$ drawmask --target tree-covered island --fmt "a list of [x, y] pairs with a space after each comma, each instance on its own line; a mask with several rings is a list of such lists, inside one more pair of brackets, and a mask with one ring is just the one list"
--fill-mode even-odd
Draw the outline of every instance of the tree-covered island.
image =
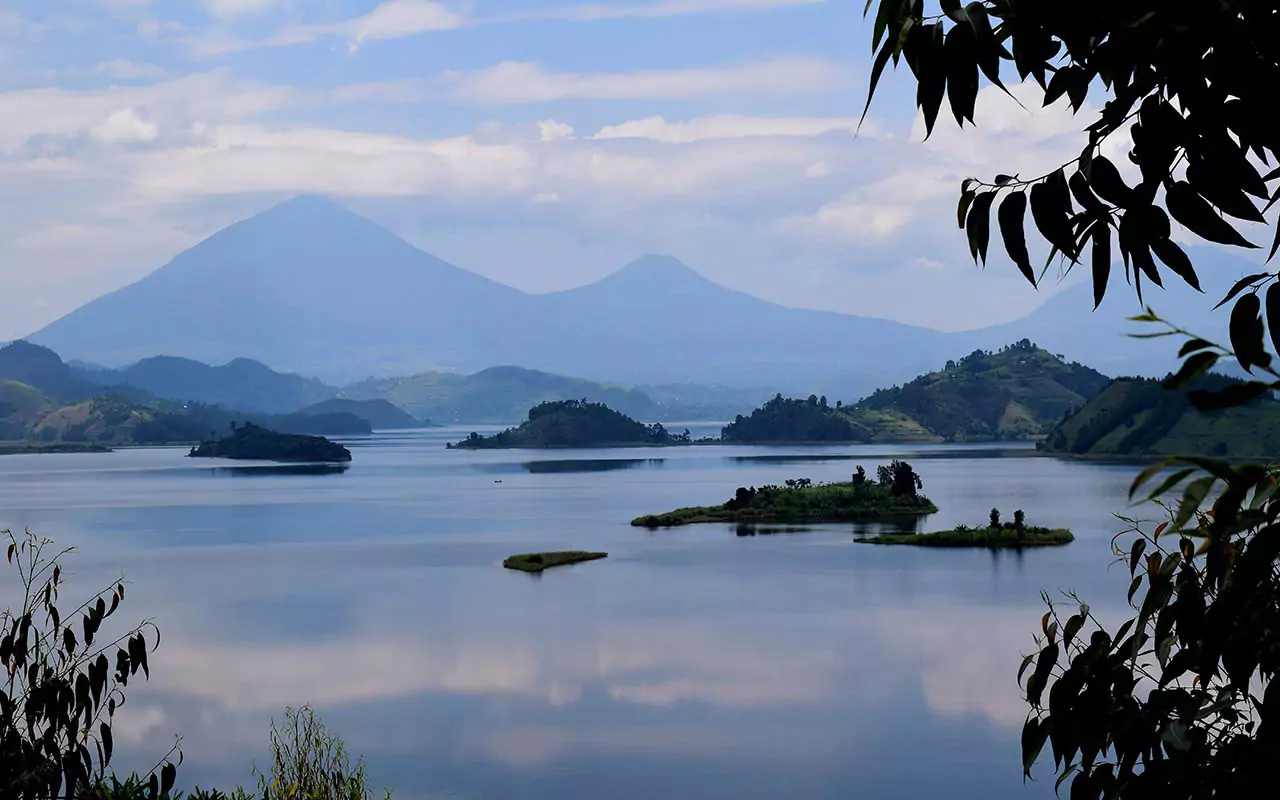
[[487, 437], [474, 432], [466, 439], [446, 446], [452, 449], [571, 448], [651, 446], [668, 446], [689, 444], [691, 440], [688, 432], [678, 435], [671, 434], [660, 424], [645, 425], [601, 403], [588, 402], [584, 399], [543, 402], [531, 408], [527, 420], [518, 426]]
[[324, 437], [281, 433], [265, 429], [251, 423], [234, 427], [230, 436], [208, 440], [191, 449], [189, 457], [221, 458], [251, 460], [265, 460], [281, 462], [350, 462], [352, 457], [347, 448]]
[[975, 527], [960, 525], [951, 530], [920, 534], [888, 534], [856, 539], [860, 542], [881, 545], [901, 545], [923, 547], [956, 548], [1010, 549], [1066, 545], [1074, 541], [1074, 535], [1068, 530], [1026, 525], [1024, 511], [1017, 510], [1012, 521], [1001, 522], [999, 509], [992, 509], [987, 525]]
[[920, 477], [907, 462], [897, 460], [878, 468], [874, 482], [860, 466], [849, 482], [815, 483], [806, 478], [787, 480], [782, 486], [740, 487], [732, 499], [718, 506], [682, 508], [663, 514], [641, 516], [632, 521], [633, 526], [651, 528], [671, 527], [702, 523], [812, 523], [872, 521], [936, 513], [938, 509], [921, 491], [923, 487]]

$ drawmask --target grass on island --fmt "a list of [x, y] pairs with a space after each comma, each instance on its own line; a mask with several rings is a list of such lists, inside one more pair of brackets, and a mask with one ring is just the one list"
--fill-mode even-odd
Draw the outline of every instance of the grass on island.
[[71, 453], [104, 453], [111, 452], [110, 448], [100, 444], [80, 443], [46, 443], [24, 442], [0, 442], [0, 455]]
[[1074, 535], [1067, 529], [1052, 529], [1037, 527], [1025, 527], [1020, 534], [1016, 528], [1003, 526], [997, 527], [970, 528], [962, 525], [956, 529], [922, 534], [886, 534], [856, 540], [866, 543], [885, 545], [900, 545], [924, 547], [959, 548], [1011, 549], [1065, 545], [1074, 541]]
[[734, 498], [719, 506], [681, 508], [667, 513], [637, 517], [631, 524], [636, 527], [659, 528], [705, 523], [774, 523], [791, 524], [877, 521], [932, 514], [939, 509], [918, 490], [923, 487], [916, 474], [906, 462], [896, 461], [886, 467], [880, 467], [880, 480], [870, 481], [860, 467], [850, 483], [815, 483], [805, 478], [789, 480], [782, 486], [773, 485], [738, 489]]
[[607, 558], [608, 554], [600, 552], [574, 551], [521, 554], [508, 557], [502, 564], [506, 568], [531, 573], [540, 573], [545, 569]]

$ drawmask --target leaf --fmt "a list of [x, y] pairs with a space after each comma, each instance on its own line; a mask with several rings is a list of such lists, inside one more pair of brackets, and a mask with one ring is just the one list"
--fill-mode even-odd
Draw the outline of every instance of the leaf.
[[1182, 364], [1177, 372], [1165, 379], [1163, 386], [1167, 389], [1177, 389], [1182, 388], [1200, 378], [1216, 365], [1219, 359], [1219, 354], [1210, 352], [1200, 352], [1186, 359]]
[[1146, 482], [1161, 472], [1171, 463], [1171, 459], [1163, 459], [1163, 460], [1153, 463], [1144, 468], [1134, 479], [1129, 490], [1129, 499], [1131, 500]]
[[1022, 757], [1025, 776], [1029, 777], [1031, 768], [1038, 759], [1048, 738], [1050, 730], [1050, 723], [1031, 716], [1026, 721], [1021, 736]]
[[[868, 95], [859, 122], [858, 129], [860, 130], [868, 112], [879, 82], [892, 54], [892, 48], [887, 41], [878, 54], [874, 62], [869, 82]], [[882, 9], [889, 4], [891, 0], [883, 0]]]
[[945, 93], [947, 70], [942, 26], [937, 24], [922, 27], [918, 33], [920, 51], [918, 59], [917, 80], [917, 106], [922, 111], [926, 126], [926, 140], [930, 137], [934, 129]]
[[1194, 352], [1208, 348], [1214, 347], [1213, 343], [1200, 338], [1192, 338], [1185, 343], [1180, 349], [1178, 353], [1178, 358], [1183, 358]]
[[104, 722], [100, 724], [100, 736], [103, 749], [103, 764], [104, 766], [110, 762], [113, 750], [113, 741], [110, 726]]
[[[1173, 473], [1169, 476], [1150, 492], [1147, 499], [1153, 500], [1163, 496], [1196, 471], [1190, 468], [1184, 468]], [[1162, 531], [1161, 527], [1157, 527], [1154, 537], [1158, 537]]]
[[989, 191], [978, 195], [974, 200], [969, 211], [966, 223], [966, 227], [971, 253], [975, 262], [985, 264], [988, 250], [990, 234], [990, 210], [996, 195], [995, 191]]
[[1267, 366], [1271, 360], [1263, 345], [1264, 327], [1261, 317], [1261, 301], [1256, 293], [1249, 293], [1242, 296], [1236, 303], [1231, 314], [1229, 328], [1232, 347], [1242, 368], [1251, 373], [1253, 365]]
[[962, 191], [961, 197], [958, 205], [957, 214], [958, 227], [963, 230], [965, 226], [965, 221], [967, 217], [969, 209], [976, 195], [975, 191], [966, 189]]
[[167, 763], [161, 768], [160, 785], [160, 793], [166, 796], [172, 788], [176, 779], [176, 767], [171, 763]]
[[1247, 405], [1268, 393], [1272, 387], [1267, 384], [1254, 381], [1231, 384], [1219, 391], [1195, 390], [1188, 392], [1188, 399], [1198, 411], [1211, 411]]
[[1038, 230], [1050, 243], [1074, 262], [1078, 256], [1070, 222], [1072, 211], [1069, 189], [1063, 173], [1059, 170], [1045, 180], [1034, 185], [1030, 192], [1030, 202], [1033, 220]]
[[1181, 529], [1195, 514], [1212, 488], [1217, 479], [1211, 476], [1207, 476], [1191, 482], [1184, 491], [1175, 516], [1174, 529]]
[[1103, 156], [1097, 155], [1092, 160], [1087, 177], [1089, 186], [1096, 195], [1116, 206], [1127, 207], [1132, 200], [1133, 190], [1125, 184], [1118, 170], [1110, 160]]
[[1151, 250], [1157, 257], [1186, 283], [1197, 291], [1202, 291], [1199, 281], [1189, 258], [1179, 245], [1166, 238], [1157, 240], [1151, 243]]
[[1252, 222], [1265, 222], [1264, 218], [1246, 193], [1221, 172], [1212, 168], [1202, 160], [1194, 160], [1188, 166], [1186, 173], [1188, 181], [1195, 190], [1220, 210], [1235, 217]]
[[1274, 283], [1268, 288], [1265, 299], [1266, 319], [1273, 348], [1280, 355], [1280, 283]]
[[1024, 220], [1027, 203], [1027, 198], [1024, 192], [1016, 192], [1008, 195], [1002, 202], [998, 210], [998, 219], [1006, 251], [1027, 280], [1035, 287], [1036, 278], [1031, 266], [1025, 238]]
[[947, 95], [953, 115], [959, 125], [963, 126], [965, 119], [972, 123], [979, 86], [979, 69], [977, 65], [975, 39], [972, 28], [964, 25], [956, 25], [946, 34], [945, 48]]
[[1271, 273], [1256, 273], [1242, 278], [1236, 282], [1220, 302], [1214, 306], [1214, 311], [1229, 302], [1246, 289], [1251, 287], [1256, 282], [1265, 278], [1271, 277]]
[[1111, 232], [1110, 225], [1103, 219], [1094, 224], [1092, 232], [1092, 269], [1095, 307], [1095, 311], [1100, 305], [1106, 292], [1111, 266]]
[[1173, 218], [1201, 238], [1212, 242], [1257, 250], [1257, 246], [1248, 241], [1216, 213], [1210, 204], [1185, 181], [1172, 182], [1166, 189], [1166, 207]]

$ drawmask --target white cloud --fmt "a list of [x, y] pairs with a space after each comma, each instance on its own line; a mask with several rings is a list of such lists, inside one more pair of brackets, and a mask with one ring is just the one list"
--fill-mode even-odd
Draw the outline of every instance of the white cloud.
[[154, 142], [159, 136], [159, 127], [152, 121], [146, 118], [132, 107], [112, 112], [106, 119], [90, 127], [88, 132], [91, 139], [102, 144], [137, 144]]
[[374, 100], [393, 103], [413, 103], [424, 99], [427, 95], [423, 82], [416, 79], [406, 79], [346, 85], [331, 90], [327, 95], [331, 100], [338, 103], [359, 102]]
[[167, 76], [167, 70], [157, 65], [132, 61], [125, 59], [115, 59], [98, 63], [94, 71], [109, 78], [119, 80], [148, 79], [160, 79]]
[[815, 179], [829, 176], [832, 172], [830, 165], [822, 161], [811, 163], [805, 170], [805, 177]]
[[565, 123], [558, 122], [554, 120], [545, 120], [537, 123], [540, 139], [544, 141], [552, 141], [572, 138], [574, 133], [573, 127]]
[[526, 62], [505, 62], [471, 73], [447, 75], [453, 84], [453, 96], [470, 101], [493, 104], [520, 104], [572, 99], [577, 100], [683, 98], [709, 95], [738, 94], [825, 92], [835, 90], [846, 83], [846, 70], [837, 63], [815, 58], [793, 57], [732, 67], [636, 71], [627, 73], [552, 73], [537, 64]]
[[556, 19], [586, 22], [590, 21], [637, 17], [668, 17], [713, 12], [758, 10], [818, 4], [826, 0], [659, 0], [659, 2], [641, 3], [594, 3], [515, 13], [499, 19]]
[[753, 136], [788, 136], [811, 137], [836, 132], [852, 134], [857, 131], [858, 121], [853, 118], [806, 118], [756, 117], [737, 115], [717, 115], [697, 118], [688, 122], [669, 122], [661, 115], [604, 127], [592, 138], [601, 139], [641, 138], [668, 143], [687, 143], [707, 140], [739, 138]]
[[430, 32], [452, 30], [467, 26], [470, 21], [464, 14], [454, 11], [444, 4], [427, 0], [386, 0], [365, 15], [332, 23], [292, 25], [265, 39], [240, 39], [216, 35], [196, 37], [189, 41], [197, 54], [207, 56], [260, 47], [281, 47], [298, 45], [334, 37], [346, 39], [349, 53], [355, 53], [366, 41], [403, 38]]
[[220, 18], [231, 18], [246, 15], [260, 13], [273, 6], [278, 4], [281, 0], [202, 0], [203, 7], [211, 14]]
[[539, 192], [532, 197], [532, 202], [538, 204], [552, 204], [561, 202], [560, 196], [554, 192]]

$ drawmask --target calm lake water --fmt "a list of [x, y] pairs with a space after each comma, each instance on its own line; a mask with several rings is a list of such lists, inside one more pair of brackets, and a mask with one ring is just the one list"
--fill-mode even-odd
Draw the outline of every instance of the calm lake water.
[[[1052, 798], [1052, 779], [1022, 784], [1017, 741], [1025, 713], [1014, 674], [1043, 612], [1039, 591], [1078, 590], [1097, 610], [1119, 610], [1128, 583], [1108, 549], [1134, 468], [1039, 458], [1018, 447], [685, 448], [594, 451], [447, 452], [442, 445], [466, 432], [444, 429], [381, 435], [349, 442], [356, 459], [346, 471], [188, 460], [180, 449], [0, 458], [0, 527], [28, 528], [78, 547], [68, 599], [125, 572], [127, 619], [154, 617], [164, 633], [149, 682], [132, 686], [115, 734], [122, 765], [150, 764], [181, 733], [186, 757], [179, 783], [224, 786], [250, 782], [250, 764], [267, 756], [267, 721], [288, 705], [312, 703], [398, 798]], [[739, 536], [730, 525], [649, 532], [628, 526], [637, 514], [726, 500], [736, 487], [800, 477], [843, 481], [859, 462], [869, 470], [897, 455], [913, 461], [941, 512], [924, 523], [929, 530], [984, 521], [991, 507], [1026, 509], [1030, 523], [1071, 527], [1078, 542], [1065, 548], [1020, 554], [876, 547], [854, 543], [855, 527], [834, 525], [775, 535]], [[514, 552], [598, 548], [610, 559], [533, 576], [503, 570], [500, 561]]]

